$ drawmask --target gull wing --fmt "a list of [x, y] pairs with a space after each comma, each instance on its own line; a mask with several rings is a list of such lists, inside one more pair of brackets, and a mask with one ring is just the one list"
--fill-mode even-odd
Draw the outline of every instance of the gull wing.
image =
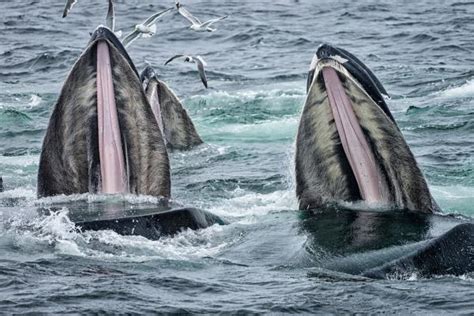
[[164, 65], [166, 65], [175, 59], [186, 56], [181, 54], [180, 55], [176, 55], [167, 60]]
[[124, 46], [126, 48], [141, 35], [141, 32], [137, 31], [139, 30], [135, 30], [130, 33], [126, 35], [122, 41], [122, 43]]
[[78, 0], [67, 0], [63, 13], [63, 16], [61, 17], [65, 18], [66, 17], [73, 6], [77, 1]]
[[114, 5], [113, 1], [115, 0], [108, 0], [108, 5], [109, 3], [106, 19], [106, 26], [113, 32], [114, 32], [115, 26], [115, 18]]
[[198, 55], [195, 59], [199, 73], [201, 80], [206, 88], [207, 89], [208, 87], [206, 74], [204, 69], [204, 65], [206, 65], [205, 61], [199, 56]]
[[206, 27], [208, 27], [215, 23], [228, 17], [229, 16], [225, 16], [221, 17], [209, 20], [203, 23], [202, 24], [201, 26], [205, 28]]
[[157, 22], [155, 21], [173, 9], [173, 7], [167, 9], [156, 13], [151, 16], [143, 22], [144, 25], [148, 27], [149, 27], [155, 23]]
[[195, 24], [201, 25], [201, 21], [190, 13], [187, 9], [183, 8], [180, 4], [178, 7], [178, 12], [191, 23], [194, 25]]

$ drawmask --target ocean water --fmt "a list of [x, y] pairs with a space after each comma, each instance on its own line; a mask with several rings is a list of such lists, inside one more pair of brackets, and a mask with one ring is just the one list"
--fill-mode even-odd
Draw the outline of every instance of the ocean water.
[[[228, 220], [231, 224], [194, 231], [184, 231], [175, 236], [152, 241], [136, 236], [121, 236], [109, 231], [80, 232], [69, 219], [67, 207], [50, 217], [40, 217], [36, 211], [38, 205], [79, 200], [93, 202], [107, 197], [83, 195], [36, 200], [36, 180], [41, 144], [52, 108], [68, 71], [88, 42], [90, 32], [105, 21], [107, 1], [78, 1], [67, 19], [61, 19], [63, 1], [43, 0], [0, 1], [0, 173], [6, 190], [0, 195], [0, 313], [150, 313], [154, 312], [227, 313], [371, 313], [474, 314], [474, 280], [472, 276], [425, 278], [412, 277], [390, 280], [367, 280], [296, 264], [308, 238], [300, 229], [294, 186], [293, 164], [294, 142], [299, 116], [305, 97], [306, 75], [312, 56], [320, 43], [327, 42], [345, 48], [365, 62], [379, 78], [391, 96], [388, 104], [429, 183], [433, 195], [445, 213], [474, 217], [474, 22], [474, 1], [316, 1], [304, 0], [220, 1], [182, 1], [191, 12], [204, 19], [228, 14], [229, 18], [217, 24], [218, 31], [211, 33], [195, 33], [187, 29], [186, 20], [174, 13], [161, 19], [155, 37], [135, 41], [128, 51], [139, 69], [150, 63], [181, 98], [206, 144], [188, 152], [171, 153], [173, 198], [178, 202], [208, 210]], [[126, 31], [155, 12], [172, 5], [173, 1], [116, 0], [117, 28]], [[164, 67], [163, 62], [176, 53], [199, 54], [206, 59], [210, 89], [204, 89], [193, 66], [177, 62]], [[124, 196], [129, 203], [145, 203], [154, 200], [149, 197]]]

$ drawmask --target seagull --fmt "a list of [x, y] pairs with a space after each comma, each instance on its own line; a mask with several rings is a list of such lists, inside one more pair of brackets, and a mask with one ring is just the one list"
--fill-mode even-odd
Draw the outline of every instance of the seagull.
[[176, 7], [178, 11], [178, 13], [188, 20], [191, 24], [190, 29], [200, 32], [213, 32], [217, 30], [215, 28], [211, 28], [211, 25], [228, 17], [227, 15], [225, 16], [209, 20], [205, 22], [201, 22], [199, 19], [194, 16], [178, 2], [176, 0]]
[[73, 6], [77, 1], [78, 0], [67, 0], [66, 3], [63, 13], [63, 16], [61, 17], [65, 18], [66, 17]]
[[126, 48], [135, 40], [140, 37], [145, 37], [145, 38], [153, 36], [156, 32], [156, 21], [161, 17], [173, 9], [172, 7], [167, 9], [156, 13], [151, 16], [141, 24], [135, 25], [134, 30], [123, 38], [122, 43]]
[[207, 66], [206, 62], [204, 61], [202, 57], [198, 56], [182, 55], [175, 55], [166, 61], [165, 64], [166, 65], [175, 59], [182, 57], [185, 57], [184, 61], [186, 62], [193, 63], [197, 64], [197, 66], [201, 80], [207, 90], [208, 87], [206, 74], [203, 66]]
[[113, 0], [108, 0], [108, 10], [106, 18], [106, 25], [113, 33], [115, 29], [115, 13]]

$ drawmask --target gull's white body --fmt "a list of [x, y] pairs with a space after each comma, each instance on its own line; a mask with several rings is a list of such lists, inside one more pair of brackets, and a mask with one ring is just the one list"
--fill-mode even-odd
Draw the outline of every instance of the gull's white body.
[[191, 23], [190, 29], [191, 29], [198, 32], [213, 32], [217, 30], [215, 28], [211, 28], [211, 25], [217, 22], [226, 18], [228, 17], [226, 16], [225, 16], [209, 20], [205, 22], [201, 22], [198, 18], [192, 15], [189, 11], [182, 7], [182, 5], [178, 2], [176, 2], [176, 6], [178, 10], [178, 13], [181, 15]]
[[145, 37], [145, 38], [153, 36], [156, 32], [156, 21], [165, 14], [169, 12], [173, 8], [170, 8], [163, 11], [154, 14], [147, 19], [143, 23], [135, 25], [134, 30], [130, 33], [126, 35], [122, 41], [123, 45], [127, 47], [135, 40], [140, 37]]

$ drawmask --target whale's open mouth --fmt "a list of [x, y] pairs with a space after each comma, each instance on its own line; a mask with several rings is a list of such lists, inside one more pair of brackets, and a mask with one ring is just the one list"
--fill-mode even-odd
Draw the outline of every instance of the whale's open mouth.
[[98, 137], [101, 181], [99, 190], [103, 193], [128, 193], [128, 183], [119, 123], [113, 83], [112, 66], [110, 56], [109, 47], [106, 41], [100, 40], [97, 44], [97, 81], [96, 79], [97, 92]]
[[371, 203], [389, 203], [388, 187], [372, 149], [360, 125], [353, 108], [354, 106], [350, 98], [347, 94], [336, 70], [332, 67], [327, 66], [322, 68], [322, 75], [328, 96], [333, 118], [339, 135], [344, 153], [351, 168], [359, 190], [361, 199]]
[[63, 87], [51, 117], [43, 145], [38, 176], [38, 196], [47, 196], [60, 194], [91, 193], [122, 194], [127, 193], [170, 197], [169, 161], [163, 139], [141, 84], [138, 72], [123, 46], [110, 29], [99, 26], [92, 35], [89, 44], [73, 66]]
[[[322, 88], [326, 92], [332, 116], [342, 148], [344, 157], [342, 159], [346, 161], [351, 172], [350, 181], [355, 181], [352, 185], [357, 187], [356, 199], [361, 199], [370, 203], [386, 204], [390, 202], [390, 190], [383, 169], [376, 156], [370, 139], [361, 126], [359, 121], [367, 118], [359, 117], [356, 113], [354, 107], [361, 107], [363, 102], [384, 103], [378, 85], [381, 86], [375, 76], [357, 59], [347, 52], [341, 50], [328, 45], [322, 45], [318, 50], [312, 64], [308, 81], [308, 89], [310, 88], [313, 80], [317, 80]], [[366, 100], [354, 98], [349, 82], [361, 91]], [[389, 119], [393, 120], [390, 113]]]
[[107, 28], [98, 28], [95, 32], [93, 36], [96, 47], [96, 78], [97, 100], [98, 138], [100, 169], [100, 182], [97, 189], [101, 193], [113, 194], [122, 193], [129, 193], [128, 180], [126, 162], [116, 101], [116, 93], [114, 88], [113, 67], [113, 63], [109, 46], [113, 43], [115, 36]]
[[363, 200], [373, 204], [431, 212], [435, 207], [423, 176], [411, 152], [393, 118], [383, 98], [387, 93], [373, 73], [357, 58], [345, 50], [327, 45], [322, 45], [318, 49], [311, 64], [307, 84], [308, 95], [302, 113], [298, 131], [296, 149], [296, 189], [301, 208], [312, 208], [339, 201], [352, 201]]

